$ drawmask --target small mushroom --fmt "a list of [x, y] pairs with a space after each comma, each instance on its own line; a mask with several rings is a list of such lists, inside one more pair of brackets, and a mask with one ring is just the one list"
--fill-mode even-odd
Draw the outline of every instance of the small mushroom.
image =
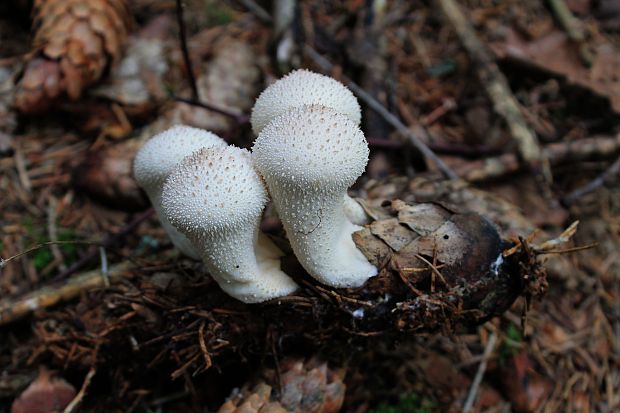
[[267, 192], [261, 179], [253, 167], [250, 153], [245, 149], [229, 146], [202, 149], [185, 158], [170, 175], [164, 185], [162, 196], [163, 210], [168, 220], [185, 235], [200, 249], [202, 258], [208, 271], [224, 291], [233, 297], [247, 303], [256, 303], [290, 294], [297, 289], [297, 285], [280, 268], [280, 258], [283, 254], [259, 229], [262, 212], [267, 202]]
[[363, 172], [368, 161], [369, 148], [363, 134], [357, 125], [345, 115], [327, 107], [313, 105], [296, 108], [275, 118], [262, 130], [253, 147], [253, 154], [256, 167], [264, 178], [295, 254], [304, 268], [315, 278], [325, 284], [335, 287], [360, 287], [368, 278], [377, 274], [377, 270], [356, 247], [351, 237], [352, 233], [362, 228], [348, 221], [345, 216], [343, 197], [347, 189]]
[[133, 166], [134, 176], [139, 186], [145, 190], [162, 225], [174, 245], [184, 254], [195, 259], [200, 259], [200, 254], [190, 241], [173, 226], [168, 221], [162, 211], [161, 202], [162, 188], [165, 180], [175, 167], [187, 156], [199, 149], [207, 147], [224, 147], [228, 144], [218, 136], [205, 130], [181, 125], [177, 125], [156, 135], [146, 142], [136, 155]]
[[[349, 117], [354, 124], [359, 125], [361, 121], [361, 111], [357, 99], [349, 89], [335, 79], [303, 69], [299, 69], [291, 72], [265, 89], [258, 98], [252, 110], [251, 122], [254, 133], [258, 135], [271, 120], [293, 108], [308, 105], [321, 105], [332, 109]], [[362, 225], [368, 222], [368, 218], [363, 208], [345, 192], [344, 201], [346, 206], [345, 214], [352, 223]]]

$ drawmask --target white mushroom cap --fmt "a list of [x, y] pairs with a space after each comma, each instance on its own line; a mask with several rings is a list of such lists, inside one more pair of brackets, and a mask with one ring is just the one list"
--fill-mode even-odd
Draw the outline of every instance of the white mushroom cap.
[[349, 117], [354, 124], [359, 125], [361, 120], [361, 111], [358, 101], [349, 89], [335, 79], [303, 69], [291, 72], [265, 89], [258, 98], [252, 110], [251, 122], [254, 133], [258, 135], [271, 120], [295, 107], [317, 104], [331, 108]]
[[313, 105], [293, 109], [272, 120], [259, 135], [253, 147], [253, 154], [256, 167], [264, 178], [295, 254], [308, 273], [325, 284], [336, 287], [357, 287], [363, 284], [368, 278], [377, 274], [377, 270], [355, 246], [350, 234], [362, 228], [348, 221], [345, 216], [343, 199], [347, 189], [363, 172], [368, 160], [368, 145], [359, 127], [345, 115], [323, 106]]
[[137, 154], [133, 164], [134, 176], [137, 182], [146, 192], [164, 228], [175, 246], [184, 254], [197, 260], [201, 256], [188, 239], [168, 222], [161, 210], [161, 194], [164, 181], [176, 166], [187, 156], [199, 149], [207, 147], [224, 147], [228, 144], [218, 136], [208, 131], [181, 125], [178, 125], [156, 135], [146, 142]]
[[280, 270], [279, 251], [265, 236], [259, 237], [259, 226], [263, 209], [267, 201], [267, 192], [261, 179], [253, 167], [250, 153], [246, 150], [230, 146], [202, 149], [183, 160], [169, 176], [164, 185], [162, 200], [164, 213], [171, 223], [191, 240], [201, 251], [201, 256], [208, 270], [224, 291], [236, 298], [247, 303], [260, 302], [289, 294], [298, 287], [287, 275]]
[[[361, 122], [361, 111], [357, 99], [346, 86], [332, 78], [303, 69], [299, 69], [291, 72], [265, 89], [256, 101], [252, 111], [251, 122], [254, 133], [258, 135], [267, 124], [274, 118], [296, 107], [316, 104], [331, 108], [349, 117], [357, 126]], [[345, 214], [352, 223], [362, 225], [368, 222], [368, 218], [362, 207], [345, 193]]]

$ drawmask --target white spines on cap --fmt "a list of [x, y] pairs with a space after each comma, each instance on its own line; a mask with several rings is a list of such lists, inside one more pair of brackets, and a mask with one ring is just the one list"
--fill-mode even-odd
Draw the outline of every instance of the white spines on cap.
[[292, 293], [298, 286], [280, 268], [279, 256], [283, 255], [267, 237], [259, 233], [259, 225], [263, 209], [267, 201], [267, 193], [261, 178], [253, 168], [250, 153], [246, 150], [230, 146], [200, 150], [184, 159], [170, 175], [165, 183], [162, 196], [163, 210], [170, 222], [190, 239], [201, 251], [201, 257], [210, 273], [224, 291], [235, 298], [247, 303], [260, 302]]
[[351, 237], [352, 233], [362, 228], [348, 221], [345, 216], [343, 197], [348, 189], [363, 172], [367, 163], [369, 151], [367, 143], [359, 127], [347, 116], [325, 106], [313, 105], [293, 109], [273, 119], [260, 133], [253, 147], [253, 154], [256, 167], [263, 176], [296, 256], [309, 274], [323, 283], [335, 287], [360, 287], [368, 278], [377, 274], [377, 270], [356, 247]]
[[[254, 133], [258, 135], [269, 122], [276, 117], [294, 108], [306, 105], [321, 105], [332, 109], [347, 116], [355, 125], [359, 125], [361, 120], [361, 110], [357, 99], [349, 89], [335, 79], [303, 69], [299, 69], [291, 72], [265, 89], [258, 98], [252, 110], [251, 122]], [[352, 223], [362, 225], [368, 222], [368, 218], [362, 207], [345, 193], [345, 214]]]
[[187, 156], [199, 149], [209, 147], [223, 147], [227, 145], [225, 141], [213, 133], [204, 130], [181, 125], [177, 125], [152, 137], [138, 152], [134, 161], [133, 170], [136, 181], [146, 192], [164, 228], [175, 246], [184, 254], [197, 260], [201, 256], [188, 239], [168, 222], [161, 210], [161, 198], [162, 188], [165, 180], [175, 167]]
[[349, 89], [335, 79], [303, 69], [299, 69], [291, 72], [268, 87], [260, 94], [252, 110], [251, 119], [252, 129], [257, 136], [271, 120], [295, 107], [316, 104], [331, 108], [349, 117], [354, 124], [359, 125], [361, 118], [361, 110], [356, 98]]

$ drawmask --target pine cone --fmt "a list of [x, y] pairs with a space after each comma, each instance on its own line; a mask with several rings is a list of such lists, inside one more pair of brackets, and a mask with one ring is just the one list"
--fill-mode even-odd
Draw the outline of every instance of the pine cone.
[[326, 363], [320, 363], [314, 359], [307, 362], [292, 360], [284, 362], [281, 366], [281, 394], [272, 388], [271, 384], [277, 383], [277, 374], [272, 369], [264, 373], [265, 379], [252, 387], [244, 386], [241, 391], [237, 391], [219, 409], [217, 413], [336, 413], [342, 408], [346, 387], [342, 380], [342, 374], [329, 369]]
[[132, 20], [126, 0], [35, 0], [33, 11], [33, 29], [35, 33], [32, 51], [27, 59], [23, 76], [17, 86], [14, 103], [18, 110], [25, 113], [38, 113], [46, 110], [56, 99], [65, 95], [73, 100], [79, 98], [83, 89], [97, 81], [108, 67], [117, 61], [121, 55], [121, 47], [127, 36]]

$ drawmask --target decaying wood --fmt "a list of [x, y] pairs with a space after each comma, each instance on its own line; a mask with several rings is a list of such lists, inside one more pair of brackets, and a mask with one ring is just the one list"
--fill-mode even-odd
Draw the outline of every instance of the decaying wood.
[[478, 37], [475, 31], [454, 0], [440, 0], [439, 4], [445, 16], [454, 29], [476, 68], [481, 82], [493, 104], [495, 110], [505, 121], [517, 145], [520, 156], [534, 171], [540, 171], [547, 182], [551, 182], [552, 178], [549, 163], [542, 150], [535, 134], [527, 124], [519, 108], [519, 104], [510, 90], [507, 80], [496, 64], [491, 53]]
[[[543, 147], [543, 153], [553, 167], [568, 162], [575, 162], [606, 158], [620, 152], [620, 133], [612, 137], [592, 137], [566, 142], [553, 143]], [[495, 157], [491, 157], [477, 161], [467, 162], [455, 169], [458, 175], [468, 182], [479, 182], [499, 178], [511, 173], [520, 171], [522, 167], [516, 155], [508, 153]]]
[[119, 280], [120, 278], [131, 275], [129, 271], [132, 265], [128, 262], [112, 266], [104, 276], [100, 269], [88, 271], [71, 278], [59, 285], [55, 286], [44, 287], [25, 295], [17, 300], [7, 299], [0, 300], [0, 326], [6, 325], [18, 320], [38, 310], [48, 308], [59, 303], [71, 300], [75, 298], [83, 292], [104, 287], [107, 282], [111, 283]]

